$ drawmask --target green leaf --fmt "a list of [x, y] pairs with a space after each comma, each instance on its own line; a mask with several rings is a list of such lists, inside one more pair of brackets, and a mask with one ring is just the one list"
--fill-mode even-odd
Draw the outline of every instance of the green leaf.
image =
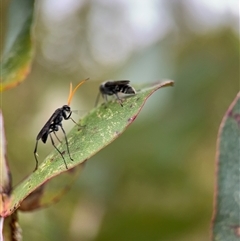
[[1, 91], [6, 90], [12, 88], [22, 82], [30, 71], [30, 67], [33, 54], [32, 41], [32, 36], [31, 29], [33, 24], [34, 0], [12, 0], [10, 4], [9, 12], [8, 17], [8, 30], [5, 41], [5, 46], [3, 55], [1, 61], [0, 78], [1, 84], [0, 89]]
[[220, 127], [217, 148], [216, 169], [217, 167], [217, 178], [215, 200], [215, 209], [214, 211], [212, 236], [214, 241], [234, 241], [240, 240], [240, 91], [237, 96], [227, 111], [224, 117]]
[[[83, 163], [96, 153], [109, 144], [115, 139], [120, 136], [123, 132], [135, 119], [137, 117], [145, 102], [151, 94], [160, 88], [166, 86], [173, 85], [173, 81], [164, 81], [166, 82], [152, 84], [150, 87], [138, 92], [136, 95], [125, 99], [122, 108], [117, 101], [110, 102], [106, 105], [104, 104], [93, 110], [85, 117], [79, 123], [85, 127], [81, 128], [77, 125], [73, 128], [67, 137], [68, 139], [71, 155], [74, 161], [71, 161], [68, 156], [66, 149], [66, 144], [63, 142], [57, 147], [64, 155], [69, 169], [73, 168], [82, 163]], [[71, 169], [67, 171], [62, 158], [56, 150], [54, 150], [39, 167], [39, 168], [22, 182], [13, 190], [11, 199], [7, 209], [2, 212], [1, 216], [8, 216], [17, 209], [22, 201], [30, 194], [40, 186], [48, 181], [52, 178], [66, 171], [71, 172]]]

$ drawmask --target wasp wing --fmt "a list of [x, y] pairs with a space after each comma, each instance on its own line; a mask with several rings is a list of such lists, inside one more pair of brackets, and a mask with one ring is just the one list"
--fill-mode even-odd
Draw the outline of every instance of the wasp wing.
[[45, 124], [42, 128], [37, 136], [36, 140], [42, 139], [43, 142], [46, 143], [50, 128], [51, 125], [61, 112], [62, 111], [60, 107], [59, 109], [56, 110]]
[[126, 85], [130, 83], [130, 81], [128, 80], [118, 80], [114, 81], [106, 81], [104, 85], [107, 87], [109, 87], [119, 85]]
[[[128, 80], [120, 80], [118, 81], [113, 81], [109, 83], [110, 82], [106, 82], [105, 85], [107, 87], [111, 88], [115, 87], [114, 91], [119, 92], [126, 94], [134, 94], [136, 93], [135, 89], [131, 86], [129, 85], [130, 81]], [[114, 94], [116, 94], [115, 92]]]

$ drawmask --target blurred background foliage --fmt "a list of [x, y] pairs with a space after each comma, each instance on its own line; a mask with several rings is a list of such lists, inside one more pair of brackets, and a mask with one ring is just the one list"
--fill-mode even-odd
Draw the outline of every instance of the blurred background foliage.
[[[100, 82], [109, 79], [129, 79], [133, 85], [167, 78], [175, 81], [175, 87], [162, 89], [151, 98], [134, 124], [117, 140], [87, 162], [85, 168], [69, 192], [56, 204], [48, 208], [30, 213], [20, 213], [20, 223], [22, 227], [24, 240], [47, 241], [61, 240], [84, 241], [124, 241], [128, 240], [147, 241], [168, 241], [209, 240], [213, 202], [215, 153], [217, 132], [223, 115], [239, 89], [239, 68], [238, 1], [162, 0], [119, 0], [115, 1], [105, 0], [43, 0], [36, 3], [36, 24], [34, 30], [34, 38], [36, 50], [32, 71], [25, 82], [16, 88], [2, 94], [1, 103], [5, 120], [6, 135], [8, 146], [8, 158], [15, 185], [33, 170], [35, 164], [33, 153], [36, 135], [42, 126], [56, 108], [66, 103], [70, 81], [76, 83], [83, 78], [90, 77], [90, 81], [82, 87], [74, 98], [72, 108], [86, 112], [93, 107]], [[2, 27], [6, 26], [6, 13], [10, 1], [4, 1], [2, 5]], [[52, 145], [38, 147], [41, 160], [51, 151]], [[63, 122], [68, 130], [72, 127], [73, 123]], [[5, 27], [1, 38], [5, 36]]]

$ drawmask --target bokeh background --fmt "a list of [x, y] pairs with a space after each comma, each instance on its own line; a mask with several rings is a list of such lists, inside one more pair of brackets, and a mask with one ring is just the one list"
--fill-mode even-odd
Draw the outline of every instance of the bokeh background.
[[[108, 79], [130, 79], [133, 86], [162, 79], [171, 79], [175, 81], [175, 87], [162, 89], [152, 96], [137, 119], [122, 136], [88, 161], [84, 169], [68, 193], [57, 203], [48, 208], [30, 213], [20, 213], [19, 217], [23, 232], [24, 240], [47, 241], [63, 240], [80, 241], [201, 241], [210, 240], [210, 226], [213, 208], [214, 166], [218, 128], [223, 116], [239, 89], [239, 9], [237, 0], [220, 1], [194, 0], [84, 0], [43, 0], [37, 2], [34, 35], [36, 51], [31, 73], [21, 85], [2, 94], [2, 103], [8, 147], [8, 158], [15, 185], [35, 168], [33, 153], [36, 135], [45, 122], [56, 108], [66, 103], [69, 89], [69, 82], [78, 83], [81, 79], [90, 77], [90, 81], [81, 88], [73, 99], [72, 108], [80, 110], [84, 113], [93, 108], [100, 83]], [[39, 154], [42, 159], [53, 149], [49, 142], [46, 146], [39, 145]], [[74, 125], [69, 122], [63, 122], [67, 131]], [[1, 5], [7, 10], [8, 4]], [[7, 21], [3, 18], [3, 28]], [[75, 115], [74, 119], [81, 118]]]

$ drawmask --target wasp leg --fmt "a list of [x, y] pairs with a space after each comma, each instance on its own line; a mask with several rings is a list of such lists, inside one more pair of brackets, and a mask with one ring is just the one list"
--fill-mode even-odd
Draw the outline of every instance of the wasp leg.
[[70, 117], [70, 118], [75, 124], [81, 128], [83, 128], [87, 125], [83, 125], [83, 126], [77, 123], [74, 119]]
[[66, 134], [61, 124], [60, 126], [64, 134], [65, 139], [68, 153], [71, 160], [72, 162], [73, 160], [70, 154], [68, 141], [67, 138]]
[[38, 140], [37, 140], [35, 145], [34, 154], [36, 162], [36, 166], [35, 167], [34, 172], [38, 169], [38, 165], [37, 152]]
[[122, 100], [122, 98], [121, 100], [116, 92], [115, 95], [117, 99], [118, 100], [120, 105], [123, 107]]
[[59, 153], [62, 157], [64, 161], [65, 167], [66, 165], [66, 169], [68, 169], [65, 159], [63, 155], [60, 151], [56, 146], [52, 137], [52, 136], [50, 132], [49, 134], [52, 144], [54, 147]]
[[59, 142], [60, 144], [61, 142], [61, 141], [58, 137], [55, 131], [52, 131], [54, 134], [56, 138]]
[[93, 107], [97, 107], [101, 93], [99, 91], [97, 98], [95, 102], [95, 106]]

